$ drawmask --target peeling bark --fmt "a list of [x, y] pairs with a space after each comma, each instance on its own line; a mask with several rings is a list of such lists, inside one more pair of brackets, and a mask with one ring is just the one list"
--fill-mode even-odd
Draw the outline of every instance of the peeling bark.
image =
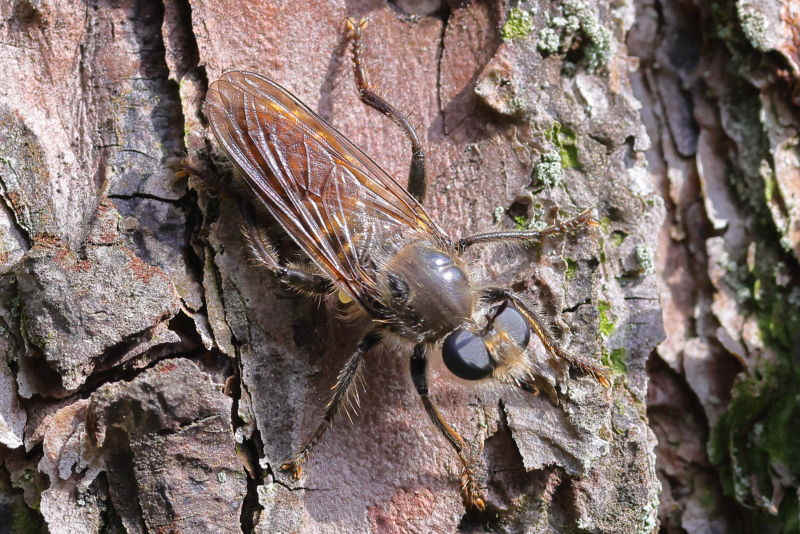
[[643, 103], [642, 117], [654, 141], [647, 160], [667, 202], [668, 216], [659, 238], [658, 270], [664, 283], [662, 301], [667, 338], [650, 363], [651, 388], [648, 395], [648, 416], [659, 439], [658, 470], [663, 486], [660, 515], [664, 532], [798, 532], [798, 444], [786, 431], [797, 418], [797, 336], [800, 314], [798, 295], [797, 138], [798, 115], [797, 6], [794, 2], [730, 2], [707, 5], [701, 2], [639, 2], [636, 22], [628, 37], [628, 48], [642, 59], [639, 71], [631, 77], [637, 98]]

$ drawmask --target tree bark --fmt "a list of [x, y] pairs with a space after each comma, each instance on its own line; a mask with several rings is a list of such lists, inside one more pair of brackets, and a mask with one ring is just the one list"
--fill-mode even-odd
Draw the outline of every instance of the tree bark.
[[[797, 524], [799, 455], [787, 429], [797, 419], [796, 343], [800, 329], [797, 127], [797, 21], [800, 15], [790, 3], [720, 2], [712, 8], [687, 2], [483, 1], [169, 1], [74, 2], [17, 0], [0, 4], [4, 82], [0, 94], [0, 340], [0, 518], [15, 531], [84, 532], [447, 532], [491, 529], [506, 532], [712, 532], [759, 524], [781, 533]], [[474, 279], [511, 288], [536, 304], [562, 348], [608, 367], [610, 386], [551, 362], [540, 343], [530, 345], [539, 394], [489, 381], [471, 385], [455, 379], [434, 361], [430, 392], [449, 422], [466, 438], [488, 498], [487, 513], [466, 512], [458, 492], [460, 466], [449, 444], [430, 423], [409, 379], [410, 345], [389, 343], [369, 353], [357, 417], [340, 417], [315, 449], [300, 482], [280, 473], [279, 466], [320, 421], [330, 387], [366, 325], [340, 320], [335, 297], [320, 301], [295, 296], [249, 259], [241, 227], [263, 227], [283, 256], [293, 259], [299, 250], [240, 186], [230, 162], [209, 132], [201, 106], [209, 83], [230, 69], [260, 72], [293, 92], [404, 184], [411, 153], [401, 129], [359, 101], [343, 29], [345, 17], [370, 17], [365, 33], [367, 69], [376, 91], [411, 117], [427, 153], [428, 193], [424, 208], [454, 238], [481, 231], [542, 227], [592, 208], [596, 226], [530, 246], [485, 248], [467, 256]]]

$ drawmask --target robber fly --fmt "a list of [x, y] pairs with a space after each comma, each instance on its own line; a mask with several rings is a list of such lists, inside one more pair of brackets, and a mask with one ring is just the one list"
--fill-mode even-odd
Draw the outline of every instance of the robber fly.
[[400, 337], [414, 344], [409, 364], [413, 382], [429, 418], [454, 448], [462, 464], [461, 493], [467, 508], [482, 510], [486, 504], [463, 438], [447, 423], [429, 396], [427, 381], [427, 358], [432, 349], [441, 350], [445, 366], [455, 375], [466, 380], [494, 379], [520, 385], [531, 381], [532, 364], [524, 350], [533, 332], [551, 355], [585, 371], [606, 385], [603, 368], [562, 350], [531, 308], [509, 289], [477, 286], [460, 256], [471, 246], [485, 243], [538, 241], [552, 235], [575, 231], [594, 223], [588, 210], [574, 218], [539, 231], [489, 232], [452, 240], [422, 207], [426, 184], [423, 148], [407, 118], [371, 89], [363, 67], [361, 34], [367, 22], [347, 19], [348, 38], [353, 42], [353, 69], [361, 101], [392, 119], [411, 141], [412, 151], [408, 191], [342, 134], [278, 84], [258, 74], [240, 71], [228, 72], [210, 86], [204, 108], [215, 136], [239, 169], [249, 188], [312, 262], [306, 267], [283, 264], [265, 237], [254, 233], [249, 237], [251, 253], [280, 280], [306, 294], [321, 295], [336, 294], [372, 319], [371, 327], [339, 373], [321, 424], [282, 467], [298, 479], [311, 451], [345, 402], [370, 350], [386, 336]]

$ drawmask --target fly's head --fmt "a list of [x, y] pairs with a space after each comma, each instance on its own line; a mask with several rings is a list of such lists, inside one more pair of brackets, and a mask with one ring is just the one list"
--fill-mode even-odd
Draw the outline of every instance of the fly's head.
[[444, 339], [442, 350], [444, 363], [454, 375], [467, 380], [477, 380], [491, 376], [524, 374], [528, 368], [523, 351], [531, 338], [531, 327], [523, 314], [506, 302], [476, 311], [477, 293], [471, 284], [467, 272], [460, 260], [425, 241], [414, 241], [402, 248], [384, 263], [378, 273], [384, 307], [389, 310], [393, 329], [399, 334], [414, 341], [432, 343]]
[[479, 380], [491, 376], [525, 378], [529, 368], [524, 351], [530, 341], [531, 329], [529, 322], [517, 309], [510, 305], [503, 303], [484, 311], [481, 321], [472, 321], [456, 328], [446, 336], [442, 345], [442, 357], [447, 368], [457, 377], [467, 380]]

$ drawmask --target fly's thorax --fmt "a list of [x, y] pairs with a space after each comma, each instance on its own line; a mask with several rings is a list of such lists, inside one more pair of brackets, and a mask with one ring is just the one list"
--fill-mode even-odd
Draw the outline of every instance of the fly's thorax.
[[385, 305], [391, 309], [398, 327], [406, 329], [416, 337], [428, 338], [438, 336], [457, 327], [470, 318], [474, 304], [474, 294], [468, 277], [460, 261], [447, 252], [427, 241], [421, 240], [406, 244], [384, 262], [379, 273], [380, 289]]

